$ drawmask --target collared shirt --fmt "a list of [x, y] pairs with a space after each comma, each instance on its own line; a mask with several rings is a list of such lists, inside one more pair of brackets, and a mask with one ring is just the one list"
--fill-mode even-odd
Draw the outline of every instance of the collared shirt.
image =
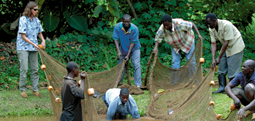
[[25, 33], [27, 38], [32, 42], [37, 45], [38, 45], [37, 35], [43, 31], [43, 29], [38, 18], [37, 17], [33, 17], [33, 22], [30, 17], [23, 16], [21, 17], [20, 18], [19, 23], [19, 27], [17, 35], [17, 42], [16, 49], [19, 50], [36, 51], [37, 51], [33, 45], [27, 42], [21, 38], [21, 33]]
[[140, 114], [139, 116], [138, 108], [135, 101], [132, 97], [133, 96], [129, 95], [129, 98], [127, 102], [123, 105], [120, 98], [120, 89], [118, 88], [112, 88], [107, 91], [105, 97], [106, 95], [106, 100], [109, 105], [107, 113], [107, 120], [112, 120], [112, 119], [115, 114], [115, 113], [119, 113], [123, 116], [130, 114], [131, 114], [133, 118], [141, 119], [140, 118]]
[[62, 83], [61, 94], [62, 103], [63, 105], [62, 109], [62, 113], [60, 117], [60, 121], [82, 121], [82, 116], [81, 103], [81, 99], [84, 99], [84, 95], [82, 90], [79, 87], [77, 82], [73, 78], [66, 76], [65, 75], [64, 80]]
[[245, 75], [241, 72], [239, 72], [235, 78], [230, 82], [232, 85], [237, 86], [240, 84], [243, 90], [244, 90], [245, 86], [249, 83], [253, 83], [255, 86], [255, 71], [252, 76], [249, 80], [246, 80], [246, 75]]
[[155, 41], [161, 43], [164, 38], [165, 42], [172, 46], [177, 55], [178, 53], [179, 55], [179, 50], [181, 50], [187, 54], [188, 54], [193, 44], [194, 40], [194, 33], [192, 29], [192, 22], [181, 20], [183, 19], [172, 19], [172, 30], [170, 31], [164, 28], [163, 24], [161, 25], [156, 34]]
[[135, 25], [131, 23], [131, 25], [129, 29], [127, 30], [129, 31], [125, 31], [124, 26], [123, 28], [123, 24], [121, 21], [119, 24], [118, 22], [114, 28], [113, 37], [114, 40], [118, 40], [120, 43], [120, 48], [122, 55], [127, 55], [129, 48], [131, 43], [135, 43], [134, 48], [133, 46], [132, 53], [135, 50], [140, 48], [141, 46], [140, 42], [139, 41], [139, 34], [138, 27]]
[[230, 21], [226, 20], [217, 19], [218, 23], [218, 32], [217, 32], [214, 27], [213, 29], [209, 28], [210, 35], [211, 39], [211, 42], [216, 42], [216, 39], [218, 39], [223, 45], [225, 41], [229, 40], [228, 47], [227, 45], [226, 55], [227, 57], [231, 56], [240, 52], [244, 50], [245, 45], [241, 35], [239, 31]]

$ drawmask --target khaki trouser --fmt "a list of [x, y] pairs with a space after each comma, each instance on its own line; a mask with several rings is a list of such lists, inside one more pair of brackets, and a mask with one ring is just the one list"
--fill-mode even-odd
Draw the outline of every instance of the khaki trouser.
[[239, 72], [240, 68], [242, 64], [243, 55], [243, 51], [242, 51], [238, 53], [228, 57], [226, 57], [226, 53], [224, 53], [222, 57], [218, 66], [219, 66], [218, 71], [219, 74], [224, 74], [224, 75], [228, 74], [228, 77], [229, 79], [235, 77]]
[[32, 90], [34, 91], [38, 91], [38, 83], [39, 79], [38, 66], [38, 52], [36, 51], [17, 50], [19, 62], [20, 62], [20, 76], [19, 87], [21, 91], [21, 92], [26, 91], [26, 83], [27, 77], [28, 65], [28, 61], [29, 63], [29, 64], [31, 72], [31, 82]]
[[235, 87], [231, 89], [233, 94], [236, 95], [241, 95], [243, 98], [244, 96], [244, 98], [247, 102], [251, 102], [247, 96], [245, 94], [243, 89], [238, 87]]

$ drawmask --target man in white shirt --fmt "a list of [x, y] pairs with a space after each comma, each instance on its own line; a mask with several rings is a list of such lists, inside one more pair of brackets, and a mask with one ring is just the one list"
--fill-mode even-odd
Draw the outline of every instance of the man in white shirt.
[[102, 99], [103, 99], [105, 103], [108, 108], [107, 115], [107, 120], [120, 119], [126, 119], [126, 115], [131, 114], [133, 118], [138, 119], [140, 119], [140, 114], [139, 116], [138, 108], [135, 101], [129, 93], [129, 90], [126, 88], [118, 89], [120, 88], [114, 88], [107, 90], [105, 94], [103, 95]]

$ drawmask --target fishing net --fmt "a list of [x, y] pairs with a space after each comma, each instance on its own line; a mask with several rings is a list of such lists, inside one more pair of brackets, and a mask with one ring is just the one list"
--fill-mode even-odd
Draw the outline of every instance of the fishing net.
[[[195, 121], [204, 120], [217, 120], [216, 115], [213, 109], [213, 105], [209, 105], [209, 102], [212, 101], [212, 86], [209, 82], [213, 80], [214, 70], [210, 70], [205, 77], [203, 77], [202, 64], [200, 59], [202, 58], [202, 42], [198, 41], [194, 52], [191, 58], [196, 58], [194, 59], [190, 59], [187, 63], [179, 69], [173, 69], [164, 65], [158, 60], [157, 55], [152, 54], [148, 62], [144, 80], [144, 86], [150, 90], [151, 96], [149, 105], [146, 111], [146, 115], [157, 119], [168, 120], [197, 120]], [[84, 100], [82, 100], [82, 112], [84, 121], [100, 121], [99, 114], [107, 114], [107, 108], [101, 98], [94, 98], [88, 95], [88, 88], [93, 88], [102, 95], [109, 89], [117, 86], [124, 68], [126, 62], [124, 60], [123, 62], [108, 70], [100, 72], [91, 73], [87, 73], [87, 77], [85, 80]], [[53, 58], [44, 51], [40, 49], [39, 52], [42, 62], [47, 67], [44, 71], [49, 85], [53, 87], [53, 89], [50, 94], [55, 120], [58, 120], [62, 112], [62, 102], [57, 100], [62, 98], [60, 96], [63, 78], [67, 73], [66, 66]], [[228, 120], [232, 121], [239, 120], [237, 116], [237, 110], [231, 112], [227, 118], [221, 120]], [[78, 77], [76, 80], [80, 80]]]
[[[191, 59], [183, 66], [179, 69], [170, 68], [162, 64], [157, 57], [157, 55], [151, 55], [150, 59], [147, 65], [146, 75], [148, 75], [149, 83], [147, 84], [147, 77], [145, 77], [144, 84], [149, 86], [151, 94], [150, 103], [146, 111], [146, 115], [157, 119], [170, 120], [174, 120], [178, 121], [183, 120], [190, 120], [194, 121], [207, 120], [213, 121], [217, 120], [217, 116], [213, 109], [213, 104], [209, 102], [212, 101], [212, 89], [213, 83], [210, 82], [213, 80], [214, 70], [210, 70], [204, 78], [203, 76], [202, 65], [203, 61], [202, 56], [202, 42], [198, 41], [194, 52], [191, 58], [194, 57], [196, 62], [194, 63]], [[226, 119], [219, 118], [222, 120], [226, 120], [233, 121], [239, 120], [237, 114], [236, 110], [230, 113]]]
[[[92, 98], [94, 97], [88, 95], [88, 88], [94, 88], [94, 90], [98, 92], [102, 95], [109, 89], [117, 86], [118, 82], [119, 81], [125, 65], [125, 59], [123, 62], [112, 68], [103, 72], [87, 73], [87, 77], [85, 80], [84, 100], [82, 100], [82, 108], [83, 120], [86, 121], [96, 121], [100, 120], [98, 114], [106, 114], [107, 110], [107, 108], [101, 98]], [[59, 120], [60, 116], [62, 112], [62, 105], [61, 101], [58, 101], [58, 98], [61, 99], [61, 88], [63, 80], [63, 77], [67, 75], [66, 66], [55, 59], [49, 55], [43, 50], [40, 49], [39, 52], [43, 66], [44, 64], [46, 68], [44, 71], [49, 85], [53, 87], [53, 89], [50, 93], [51, 101], [53, 108], [54, 116], [55, 120]], [[76, 78], [77, 82], [81, 79], [80, 78]]]

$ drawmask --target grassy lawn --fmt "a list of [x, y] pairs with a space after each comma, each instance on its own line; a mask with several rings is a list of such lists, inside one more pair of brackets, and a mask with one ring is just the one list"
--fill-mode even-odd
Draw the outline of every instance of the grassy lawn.
[[150, 92], [148, 91], [144, 91], [144, 94], [142, 95], [132, 95], [132, 96], [135, 100], [138, 107], [140, 116], [144, 116], [146, 112], [147, 107], [149, 106], [150, 98]]
[[[42, 89], [44, 90], [40, 90], [40, 92], [43, 96], [42, 98], [34, 97], [32, 94], [32, 90], [27, 90], [28, 96], [28, 98], [22, 98], [20, 95], [20, 91], [0, 91], [0, 117], [11, 116], [46, 116], [53, 115], [52, 107], [48, 90], [46, 89]], [[215, 103], [214, 110], [216, 114], [222, 114], [224, 118], [229, 114], [230, 110], [230, 105], [234, 103], [233, 102], [230, 98], [228, 98], [226, 94], [214, 94], [213, 93], [212, 98]], [[145, 115], [147, 107], [148, 107], [150, 99], [150, 92], [145, 90], [143, 95], [132, 95], [134, 99], [135, 99], [138, 106], [140, 115], [143, 116]], [[217, 90], [217, 88], [213, 88], [213, 91]]]
[[42, 98], [36, 97], [32, 95], [32, 90], [27, 90], [27, 92], [28, 98], [22, 98], [20, 95], [20, 91], [0, 91], [0, 117], [7, 116], [28, 116], [26, 115], [34, 116], [38, 116], [53, 115], [52, 104], [51, 106], [50, 96], [48, 90], [44, 89], [45, 90], [40, 90], [40, 92], [43, 96]]
[[[222, 114], [223, 118], [226, 118], [230, 112], [231, 111], [230, 108], [231, 104], [233, 104], [233, 100], [230, 98], [225, 94], [219, 93], [221, 94], [212, 94], [212, 99], [215, 103], [214, 108], [214, 112], [217, 114]], [[213, 91], [215, 91], [219, 88], [213, 88], [212, 92]]]

